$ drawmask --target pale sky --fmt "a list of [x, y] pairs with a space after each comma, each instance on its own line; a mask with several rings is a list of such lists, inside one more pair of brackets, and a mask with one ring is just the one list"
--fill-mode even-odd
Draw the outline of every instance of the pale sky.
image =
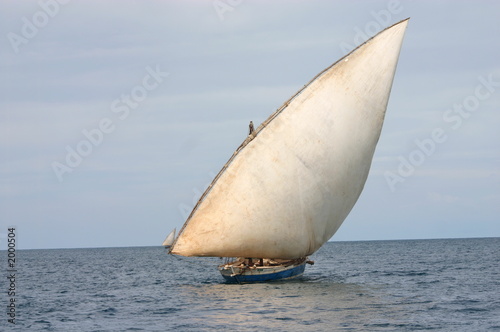
[[180, 228], [193, 205], [210, 181], [246, 137], [249, 120], [257, 126], [309, 80], [367, 38], [395, 22], [411, 17], [403, 46], [382, 133], [364, 192], [333, 240], [340, 241], [500, 236], [500, 37], [500, 1], [239, 1], [235, 0], [181, 1], [1, 1], [0, 6], [0, 249], [6, 249], [5, 238], [8, 226], [16, 226], [18, 249], [160, 245], [172, 228]]

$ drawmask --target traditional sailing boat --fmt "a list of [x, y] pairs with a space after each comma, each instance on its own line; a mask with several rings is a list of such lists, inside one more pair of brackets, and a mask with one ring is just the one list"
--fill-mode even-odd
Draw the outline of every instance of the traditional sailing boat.
[[406, 19], [382, 31], [320, 73], [286, 102], [245, 139], [214, 179], [199, 200], [175, 240], [169, 253], [186, 256], [236, 257], [219, 266], [222, 276], [229, 281], [240, 283], [292, 278], [303, 274], [307, 258], [332, 237], [352, 209], [363, 189], [382, 126], [405, 30], [408, 23]]
[[163, 246], [167, 249], [169, 249], [172, 245], [174, 242], [175, 238], [176, 228], [174, 228], [167, 236], [163, 242], [162, 245]]

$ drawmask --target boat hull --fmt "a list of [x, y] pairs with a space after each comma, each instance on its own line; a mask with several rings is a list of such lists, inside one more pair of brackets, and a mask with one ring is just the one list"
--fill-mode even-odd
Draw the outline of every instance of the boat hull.
[[287, 265], [265, 266], [259, 266], [247, 267], [249, 266], [240, 267], [229, 264], [219, 266], [219, 271], [226, 281], [230, 283], [254, 283], [274, 281], [286, 280], [298, 277], [304, 273], [306, 263], [305, 259], [295, 263]]

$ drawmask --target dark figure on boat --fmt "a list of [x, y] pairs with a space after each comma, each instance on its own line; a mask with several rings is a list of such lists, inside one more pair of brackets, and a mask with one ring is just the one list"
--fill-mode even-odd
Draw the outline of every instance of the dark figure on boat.
[[249, 128], [249, 135], [251, 135], [254, 131], [254, 126], [252, 121], [250, 121]]

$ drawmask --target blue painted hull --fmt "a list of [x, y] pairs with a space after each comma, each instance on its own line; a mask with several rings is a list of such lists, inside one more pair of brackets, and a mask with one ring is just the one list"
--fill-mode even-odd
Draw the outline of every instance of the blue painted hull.
[[256, 283], [263, 282], [276, 281], [290, 279], [298, 277], [304, 273], [306, 261], [299, 265], [295, 266], [279, 271], [274, 271], [268, 272], [263, 269], [258, 268], [251, 270], [252, 269], [245, 270], [245, 272], [240, 274], [234, 275], [223, 274], [221, 270], [222, 275], [227, 282], [234, 283]]

